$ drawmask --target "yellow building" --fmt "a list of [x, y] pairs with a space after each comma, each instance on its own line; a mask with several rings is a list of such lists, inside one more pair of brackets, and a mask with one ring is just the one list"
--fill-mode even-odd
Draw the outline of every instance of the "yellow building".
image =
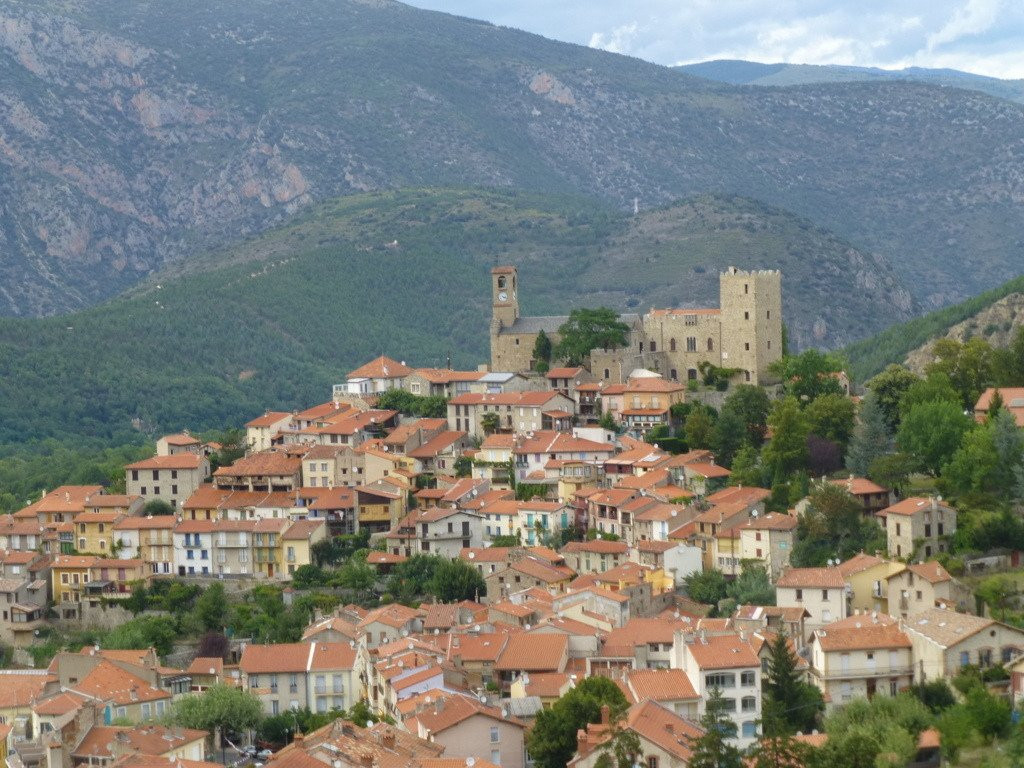
[[406, 492], [398, 487], [384, 482], [379, 482], [372, 485], [356, 486], [359, 527], [368, 529], [372, 532], [387, 532], [407, 514]]
[[269, 518], [253, 522], [252, 546], [254, 573], [269, 577], [280, 576], [283, 571], [282, 564], [281, 545], [282, 535], [289, 525], [289, 520]]
[[711, 540], [714, 568], [726, 575], [738, 576], [742, 569], [742, 553], [740, 531], [738, 525], [718, 532]]
[[888, 594], [888, 578], [905, 569], [905, 565], [875, 556], [861, 553], [840, 564], [838, 568], [844, 579], [848, 588], [850, 610], [873, 611], [885, 614], [889, 613]]
[[68, 604], [71, 611], [68, 618], [77, 618], [77, 607], [70, 608], [70, 604], [76, 605], [82, 602], [85, 592], [85, 586], [89, 580], [90, 567], [99, 559], [92, 556], [70, 555], [58, 555], [54, 560], [51, 567], [51, 578], [53, 598], [63, 618], [64, 614], [60, 604]]
[[280, 537], [280, 561], [283, 565], [286, 573], [291, 576], [298, 567], [312, 564], [312, 545], [327, 538], [327, 528], [325, 520], [308, 519], [294, 522], [288, 527]]
[[105, 556], [109, 555], [116, 540], [115, 524], [121, 520], [124, 515], [114, 510], [85, 511], [75, 516], [72, 521], [74, 528], [76, 550], [80, 553], [89, 553]]

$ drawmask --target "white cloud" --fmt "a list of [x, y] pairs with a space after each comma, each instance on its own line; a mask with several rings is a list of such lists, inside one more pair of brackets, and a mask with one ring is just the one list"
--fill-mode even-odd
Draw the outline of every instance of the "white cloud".
[[1024, 0], [770, 0], [631, 0], [625, 3], [620, 0], [516, 0], [411, 0], [417, 5], [483, 19], [560, 39], [667, 64], [698, 61], [716, 58], [740, 58], [758, 61], [871, 66], [894, 68], [906, 66], [951, 67], [999, 77], [1024, 77]]
[[927, 38], [927, 48], [930, 52], [941, 45], [953, 42], [965, 36], [983, 33], [994, 25], [998, 17], [1001, 5], [1001, 0], [967, 0], [966, 4], [956, 9], [953, 15], [945, 25]]
[[617, 27], [608, 33], [595, 32], [591, 36], [587, 46], [616, 53], [625, 54], [630, 52], [637, 36], [638, 26], [636, 22]]

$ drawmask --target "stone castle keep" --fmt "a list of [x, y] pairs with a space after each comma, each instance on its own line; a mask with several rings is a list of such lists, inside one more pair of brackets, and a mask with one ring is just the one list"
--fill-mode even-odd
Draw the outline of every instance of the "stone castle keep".
[[[691, 309], [654, 309], [642, 315], [623, 314], [620, 319], [631, 327], [628, 347], [614, 350], [594, 350], [591, 355], [591, 372], [608, 383], [623, 383], [634, 369], [643, 368], [658, 372], [665, 378], [684, 381], [698, 379], [698, 366], [705, 361], [719, 367], [740, 369], [737, 380], [754, 384], [764, 383], [768, 376], [768, 366], [782, 355], [781, 273], [776, 270], [743, 271], [731, 266], [720, 274], [719, 308]], [[538, 333], [542, 330], [557, 344], [559, 327], [569, 318], [565, 316], [520, 316], [518, 296], [519, 284], [517, 269], [511, 265], [492, 269], [492, 319], [490, 329], [491, 371], [526, 371], [533, 367], [532, 353]]]

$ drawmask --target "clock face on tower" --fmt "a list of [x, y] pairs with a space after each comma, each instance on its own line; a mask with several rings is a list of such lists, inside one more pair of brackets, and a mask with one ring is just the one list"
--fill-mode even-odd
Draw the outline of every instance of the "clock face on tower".
[[507, 301], [508, 296], [507, 292], [503, 291], [502, 291], [498, 293], [498, 297], [499, 301], [503, 302]]

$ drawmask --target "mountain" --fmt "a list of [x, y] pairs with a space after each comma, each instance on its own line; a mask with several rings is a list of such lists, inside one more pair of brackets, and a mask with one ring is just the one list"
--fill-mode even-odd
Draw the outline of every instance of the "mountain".
[[1024, 251], [1024, 108], [980, 93], [901, 81], [838, 83], [771, 89], [715, 83], [642, 61], [383, 0], [178, 0], [3, 0], [0, 20], [0, 315], [46, 315], [94, 305], [169, 267], [266, 230], [321, 201], [342, 195], [412, 186], [487, 186], [595, 197], [616, 208], [654, 208], [703, 194], [742, 195], [788, 210], [893, 264], [919, 304], [933, 308], [970, 295], [1012, 277]]
[[818, 65], [756, 62], [741, 60], [711, 60], [677, 67], [688, 74], [735, 85], [784, 86], [831, 83], [878, 81], [911, 81], [977, 91], [1002, 99], [1024, 104], [1024, 80], [1010, 80], [985, 76], [953, 69], [941, 69], [910, 67], [898, 70], [840, 65]]
[[847, 347], [844, 351], [850, 363], [850, 369], [856, 381], [863, 382], [892, 363], [908, 363], [916, 370], [922, 370], [926, 363], [927, 351], [936, 339], [946, 336], [963, 340], [971, 336], [983, 336], [996, 345], [1005, 345], [1011, 338], [1016, 328], [1024, 322], [1024, 276], [1020, 276], [959, 304], [947, 307], [893, 326], [872, 337], [866, 338]]
[[916, 307], [889, 264], [789, 214], [745, 199], [704, 197], [633, 216], [586, 200], [505, 191], [424, 189], [349, 196], [312, 206], [286, 226], [253, 237], [235, 247], [188, 262], [107, 303], [63, 317], [0, 319], [0, 444], [85, 435], [122, 442], [159, 430], [216, 428], [242, 423], [267, 408], [293, 409], [324, 400], [346, 372], [383, 352], [422, 366], [474, 366], [487, 359], [490, 268], [499, 262], [519, 265], [523, 313], [566, 313], [570, 307], [601, 303], [621, 309], [718, 304], [718, 271], [731, 264], [746, 268], [780, 267], [783, 271], [784, 320], [795, 343], [835, 346], [912, 316]]

